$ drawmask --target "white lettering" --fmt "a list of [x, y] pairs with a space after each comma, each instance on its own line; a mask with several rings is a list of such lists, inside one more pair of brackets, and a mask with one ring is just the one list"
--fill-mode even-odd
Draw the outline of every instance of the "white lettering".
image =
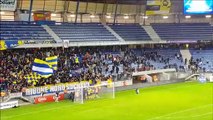
[[57, 91], [61, 91], [65, 90], [66, 87], [68, 91], [69, 90], [75, 90], [73, 89], [78, 88], [82, 86], [83, 87], [89, 86], [89, 83], [87, 82], [84, 82], [80, 83], [75, 83], [63, 84], [52, 86], [50, 86], [50, 91], [48, 91], [48, 87], [47, 86], [43, 87], [30, 88], [26, 89], [26, 95], [37, 95], [42, 93], [40, 92], [44, 92], [48, 94], [49, 93], [53, 93]]

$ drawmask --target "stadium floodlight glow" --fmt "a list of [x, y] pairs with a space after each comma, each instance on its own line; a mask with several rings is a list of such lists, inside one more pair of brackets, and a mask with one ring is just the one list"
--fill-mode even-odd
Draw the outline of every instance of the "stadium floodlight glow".
[[124, 19], [129, 19], [129, 16], [124, 16]]
[[107, 15], [106, 18], [110, 19], [112, 17], [109, 15]]
[[51, 16], [54, 17], [57, 15], [54, 13], [52, 13]]
[[204, 16], [207, 18], [211, 18], [213, 16], [209, 15]]
[[95, 18], [95, 16], [94, 15], [90, 15], [90, 18]]
[[70, 17], [73, 18], [76, 16], [73, 14], [71, 14]]
[[185, 16], [186, 20], [187, 19], [191, 18], [191, 16]]
[[163, 19], [168, 19], [168, 16], [163, 16]]
[[143, 16], [144, 19], [148, 19], [148, 16]]
[[0, 14], [3, 15], [6, 13], [2, 11], [1, 10]]

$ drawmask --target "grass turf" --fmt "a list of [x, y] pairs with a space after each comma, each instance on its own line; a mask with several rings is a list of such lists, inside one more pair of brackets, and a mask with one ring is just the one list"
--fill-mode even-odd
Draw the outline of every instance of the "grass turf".
[[151, 87], [140, 89], [140, 94], [136, 95], [134, 90], [116, 92], [116, 98], [112, 99], [98, 100], [88, 101], [84, 104], [75, 104], [67, 100], [62, 102], [56, 103], [46, 103], [42, 104], [34, 105], [23, 106], [18, 108], [13, 109], [1, 110], [1, 120], [189, 120], [213, 120], [213, 84], [211, 83], [202, 84], [194, 82], [188, 82], [182, 83], [173, 84]]

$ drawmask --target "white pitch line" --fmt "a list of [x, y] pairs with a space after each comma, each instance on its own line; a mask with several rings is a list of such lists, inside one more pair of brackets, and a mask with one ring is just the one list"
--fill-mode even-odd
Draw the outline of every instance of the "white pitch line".
[[205, 105], [197, 107], [187, 109], [175, 112], [170, 113], [165, 115], [159, 116], [149, 119], [147, 120], [155, 120], [163, 117], [163, 118], [168, 116], [173, 115], [184, 112], [195, 110], [202, 108], [209, 107], [209, 106], [213, 106], [213, 104], [209, 104]]
[[1, 119], [8, 119], [21, 116], [32, 114], [39, 113], [41, 112], [54, 110], [68, 107], [73, 106], [77, 106], [75, 105], [65, 105], [67, 106], [62, 106], [49, 109], [46, 109], [33, 112], [28, 112], [21, 114], [11, 116], [1, 117]]
[[178, 117], [163, 117], [163, 119], [176, 119], [189, 118], [187, 119], [194, 118], [208, 115], [213, 114], [213, 112], [207, 112], [209, 113], [199, 114], [201, 115], [188, 116], [184, 116], [180, 117], [182, 116]]
[[[81, 105], [83, 104], [69, 104], [71, 105], [66, 105], [58, 107], [47, 109], [37, 111], [33, 112], [28, 112], [21, 114], [9, 116], [1, 117], [0, 116], [1, 120], [6, 119], [8, 119], [21, 116], [32, 114], [39, 113], [41, 112], [54, 110], [59, 109], [66, 108], [72, 106], [76, 106]], [[102, 102], [106, 101], [108, 100], [102, 100]], [[93, 102], [98, 102], [96, 101], [90, 101]]]

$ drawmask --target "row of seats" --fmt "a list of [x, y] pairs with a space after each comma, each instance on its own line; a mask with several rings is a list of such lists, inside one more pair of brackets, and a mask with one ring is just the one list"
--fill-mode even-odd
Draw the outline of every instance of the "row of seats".
[[65, 23], [67, 24], [57, 25], [49, 25], [52, 30], [63, 40], [68, 40], [73, 42], [84, 41], [117, 41], [116, 37], [109, 32], [103, 25], [98, 23], [96, 24], [71, 24]]
[[118, 24], [114, 25], [109, 25], [117, 34], [125, 40], [128, 41], [136, 41], [151, 40], [151, 39], [145, 30], [138, 24]]
[[[67, 23], [61, 23], [60, 25], [56, 24], [52, 24], [48, 26], [55, 32], [56, 36], [57, 35], [63, 40], [70, 40], [71, 42], [88, 41], [119, 41], [116, 37], [100, 23], [83, 23], [79, 24]], [[213, 26], [207, 23], [181, 24], [173, 24], [151, 24], [153, 28], [163, 41], [164, 40], [213, 40]], [[7, 40], [15, 39], [28, 40], [53, 40], [52, 36], [48, 34], [46, 30], [41, 26], [33, 23], [29, 24], [26, 22], [17, 21], [13, 22], [4, 21], [0, 21], [0, 35], [1, 33], [0, 39]], [[150, 36], [147, 33], [139, 24], [108, 24], [108, 26], [112, 28], [118, 35], [126, 41], [147, 41], [151, 40]]]
[[41, 26], [36, 24], [29, 24], [26, 22], [17, 21], [13, 22], [5, 21], [1, 21], [0, 24], [0, 35], [1, 33], [0, 39], [3, 40], [34, 40], [38, 41], [51, 40], [53, 41], [54, 40], [50, 34]]
[[211, 24], [203, 23], [204, 24], [200, 23], [196, 24], [152, 24], [152, 26], [153, 28], [160, 37], [161, 39], [166, 40], [213, 40], [213, 26], [209, 25]]

